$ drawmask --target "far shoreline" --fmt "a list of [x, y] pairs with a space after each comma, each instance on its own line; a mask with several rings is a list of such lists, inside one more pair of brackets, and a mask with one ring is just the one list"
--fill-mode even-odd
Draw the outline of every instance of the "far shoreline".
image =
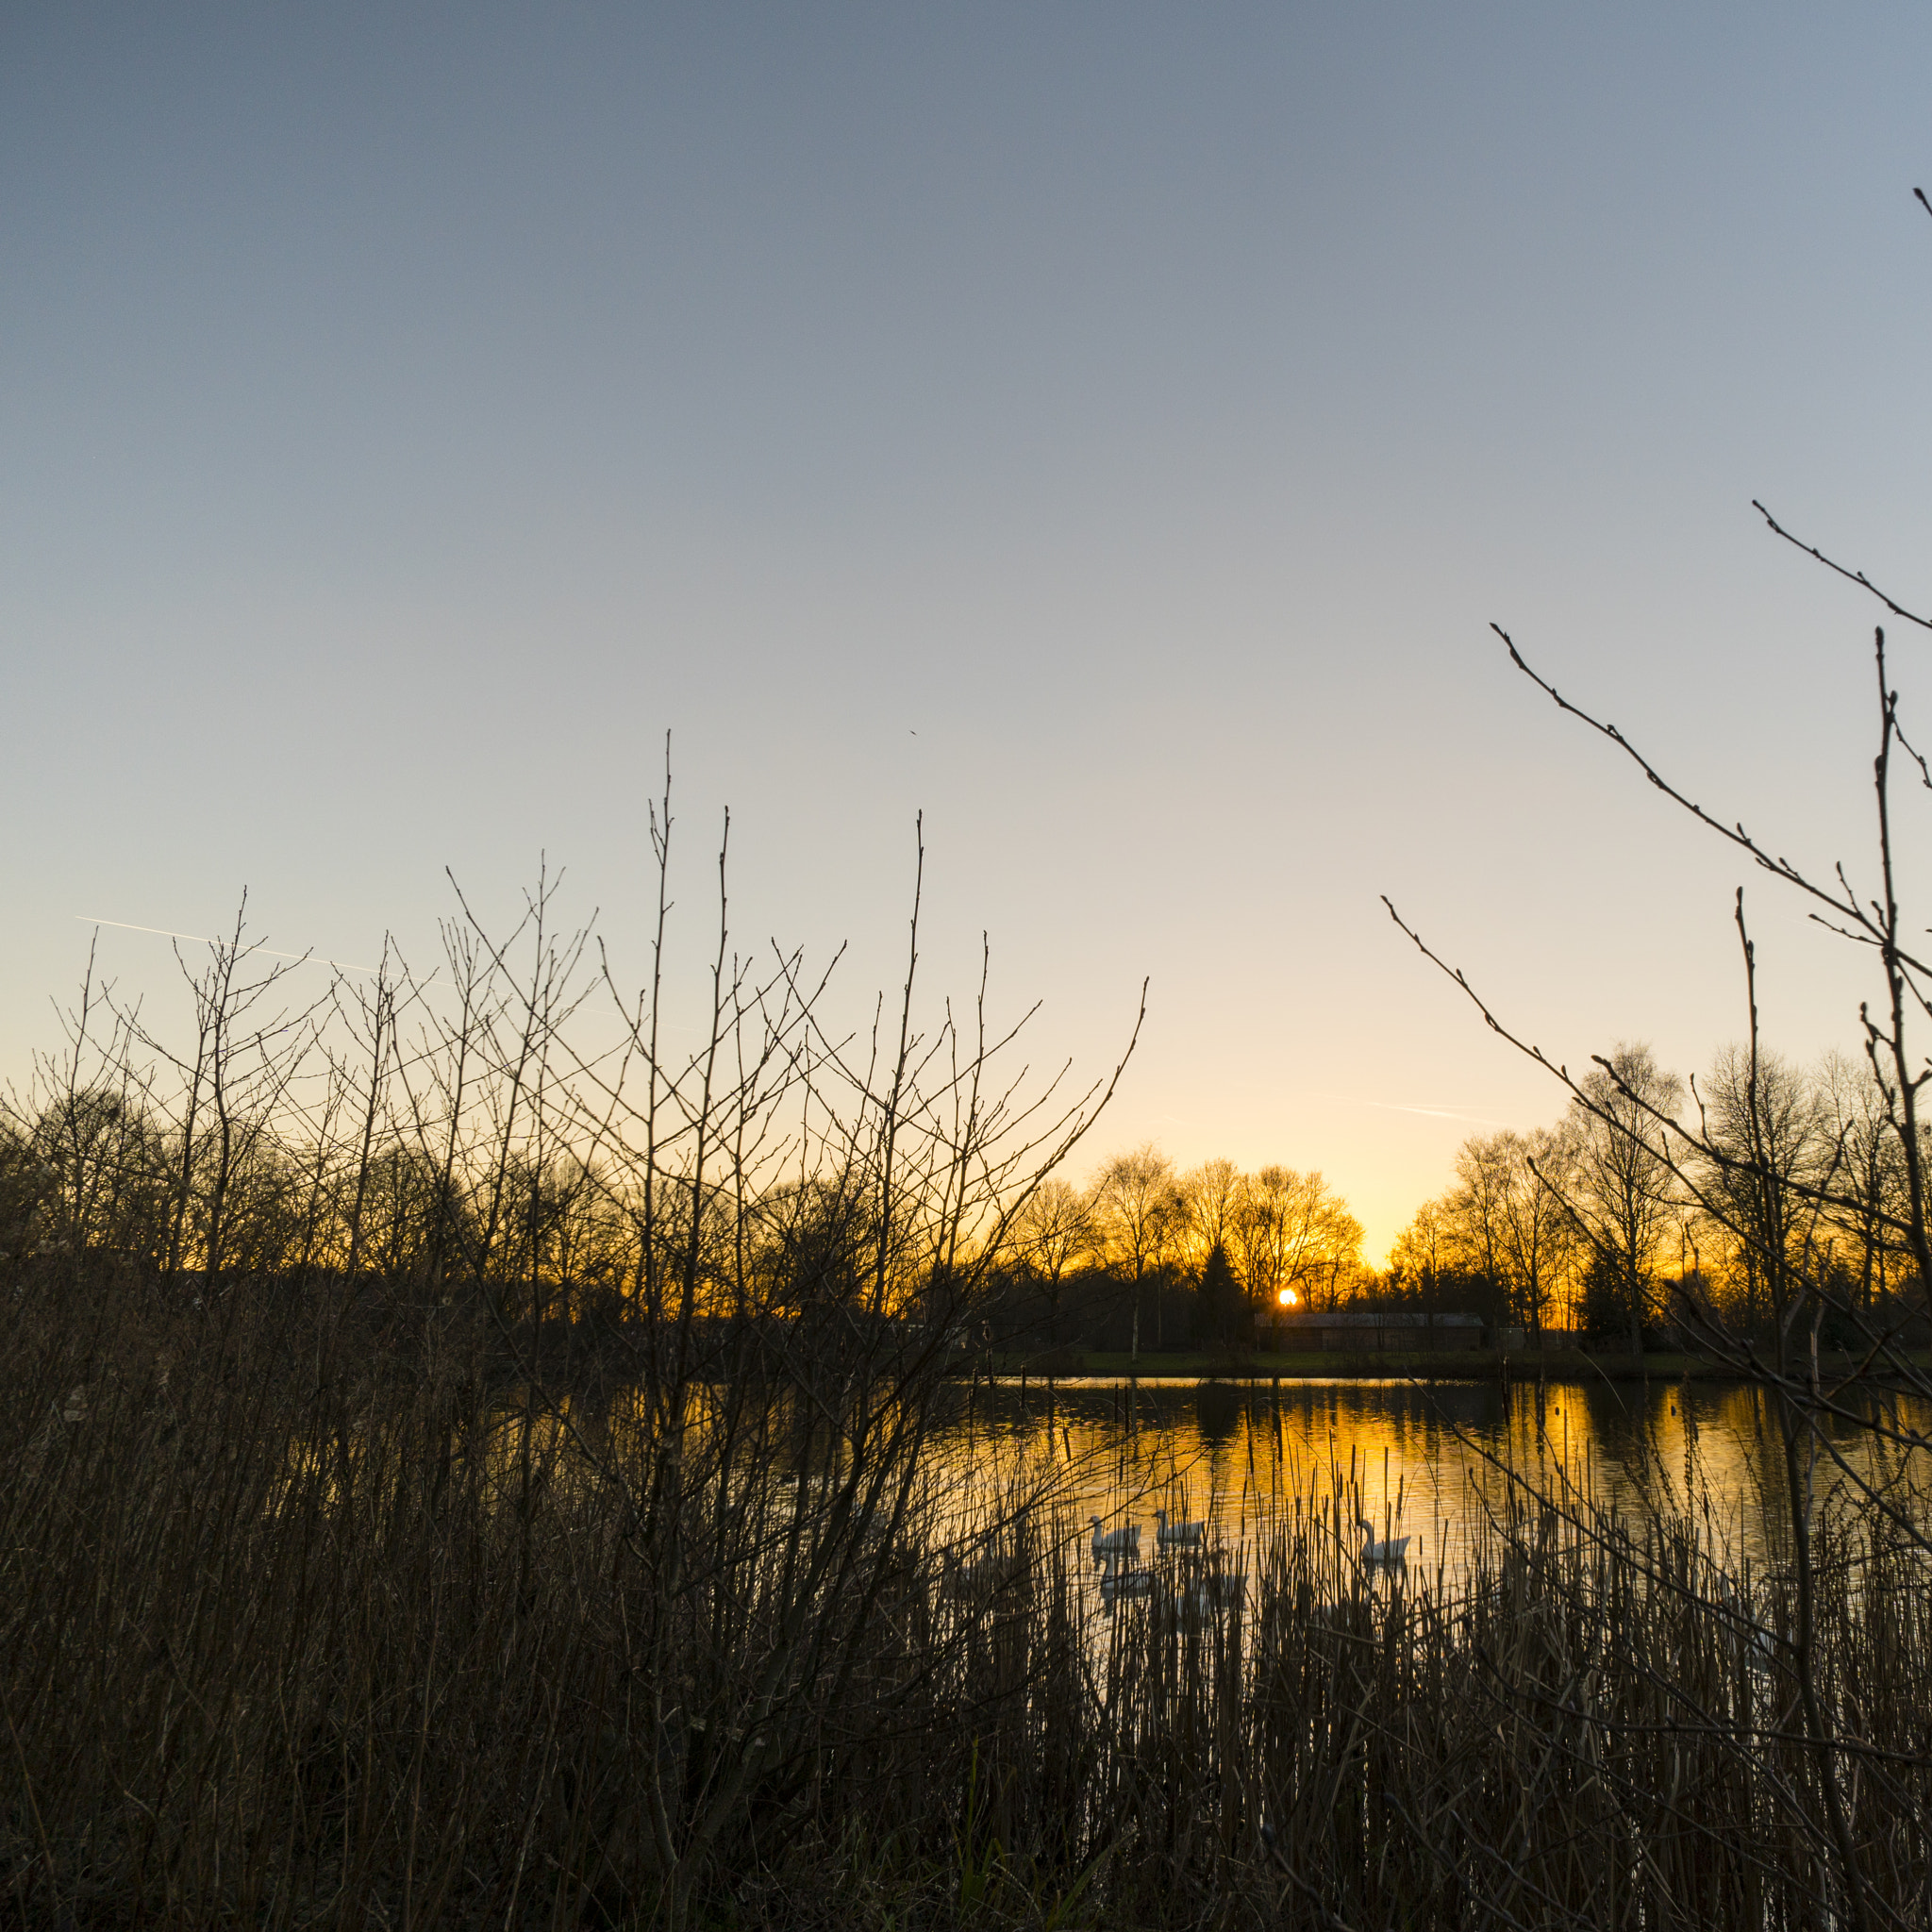
[[[955, 1379], [1011, 1386], [1078, 1380], [1264, 1384], [1293, 1381], [1558, 1382], [1700, 1382], [1749, 1384], [1756, 1378], [1732, 1367], [1681, 1352], [1649, 1352], [1639, 1357], [1624, 1350], [1539, 1349], [1528, 1347], [1518, 1350], [1313, 1352], [1291, 1354], [1255, 1353], [1230, 1357], [1225, 1351], [1143, 1351], [1137, 1359], [1125, 1352], [1058, 1350], [1048, 1353], [979, 1355], [955, 1370]], [[1821, 1367], [1835, 1377], [1848, 1374], [1854, 1365], [1850, 1357], [1821, 1357]]]

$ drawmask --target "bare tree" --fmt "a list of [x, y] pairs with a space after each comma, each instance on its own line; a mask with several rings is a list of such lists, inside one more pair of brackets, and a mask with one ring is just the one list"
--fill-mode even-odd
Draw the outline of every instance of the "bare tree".
[[1251, 1296], [1266, 1308], [1290, 1299], [1310, 1306], [1331, 1306], [1359, 1270], [1362, 1226], [1319, 1172], [1301, 1173], [1273, 1164], [1248, 1177], [1237, 1227], [1242, 1275]]
[[1730, 1246], [1740, 1281], [1747, 1329], [1768, 1317], [1777, 1335], [1784, 1336], [1794, 1300], [1794, 1283], [1811, 1275], [1823, 1258], [1819, 1249], [1824, 1192], [1837, 1179], [1843, 1150], [1823, 1096], [1803, 1072], [1778, 1054], [1760, 1050], [1757, 1056], [1735, 1045], [1722, 1049], [1698, 1094], [1702, 1107], [1702, 1143], [1688, 1153], [1699, 1178], [1704, 1220]]
[[1577, 1245], [1577, 1226], [1567, 1202], [1574, 1192], [1572, 1143], [1568, 1130], [1539, 1129], [1526, 1136], [1510, 1129], [1467, 1139], [1457, 1155], [1457, 1185], [1420, 1213], [1400, 1240], [1395, 1257], [1398, 1271], [1431, 1288], [1451, 1271], [1500, 1296], [1509, 1314], [1532, 1333], [1540, 1333], [1551, 1304], [1569, 1282]]
[[1461, 1270], [1492, 1289], [1507, 1292], [1507, 1253], [1509, 1207], [1519, 1175], [1510, 1139], [1500, 1135], [1471, 1138], [1458, 1150], [1456, 1167], [1457, 1182], [1445, 1203], [1452, 1245]]
[[1622, 1043], [1583, 1080], [1568, 1121], [1574, 1147], [1567, 1200], [1573, 1218], [1591, 1252], [1592, 1278], [1601, 1298], [1627, 1325], [1631, 1353], [1641, 1356], [1644, 1326], [1659, 1313], [1656, 1281], [1660, 1242], [1680, 1200], [1669, 1120], [1682, 1104], [1682, 1081], [1658, 1067], [1648, 1045]]
[[1187, 1224], [1191, 1261], [1197, 1272], [1216, 1246], [1231, 1251], [1235, 1243], [1246, 1189], [1246, 1178], [1232, 1160], [1218, 1157], [1188, 1172], [1180, 1180], [1180, 1191], [1187, 1206]]
[[1434, 1300], [1455, 1270], [1460, 1245], [1448, 1208], [1441, 1198], [1424, 1203], [1390, 1246], [1390, 1285], [1407, 1299]]
[[1831, 1141], [1839, 1155], [1843, 1200], [1836, 1211], [1836, 1223], [1857, 1258], [1850, 1270], [1857, 1309], [1867, 1324], [1873, 1320], [1875, 1306], [1887, 1300], [1890, 1288], [1911, 1266], [1907, 1245], [1898, 1233], [1909, 1209], [1904, 1165], [1896, 1134], [1887, 1113], [1885, 1095], [1868, 1061], [1832, 1052], [1826, 1056], [1818, 1073], [1823, 1103], [1829, 1114]]
[[1091, 1197], [1057, 1175], [1045, 1179], [1024, 1205], [1015, 1220], [1015, 1248], [1046, 1297], [1052, 1341], [1058, 1342], [1062, 1301], [1069, 1273], [1092, 1248], [1096, 1238], [1095, 1210]]
[[[1102, 1169], [1094, 1187], [1094, 1219], [1109, 1265], [1128, 1286], [1131, 1297], [1131, 1356], [1138, 1361], [1142, 1288], [1175, 1248], [1186, 1225], [1186, 1207], [1171, 1160], [1149, 1142], [1128, 1154], [1116, 1157]], [[1163, 1341], [1160, 1297], [1156, 1293], [1156, 1346]]]
[[1540, 1335], [1546, 1324], [1548, 1310], [1573, 1276], [1577, 1248], [1574, 1223], [1564, 1205], [1574, 1148], [1570, 1136], [1560, 1129], [1538, 1128], [1524, 1136], [1509, 1130], [1502, 1138], [1508, 1153], [1511, 1179], [1502, 1206], [1500, 1247], [1515, 1311], [1531, 1332]]

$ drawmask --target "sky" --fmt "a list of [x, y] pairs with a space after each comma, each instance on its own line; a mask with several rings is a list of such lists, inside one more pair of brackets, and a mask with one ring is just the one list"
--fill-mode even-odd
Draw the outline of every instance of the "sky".
[[[1900, 6], [1109, 6], [12, 7], [0, 11], [0, 775], [7, 917], [0, 924], [0, 1078], [22, 1083], [100, 928], [100, 959], [159, 1024], [180, 1000], [167, 932], [222, 930], [243, 890], [264, 944], [362, 963], [392, 934], [424, 959], [458, 882], [494, 919], [547, 862], [625, 972], [642, 976], [653, 890], [645, 813], [673, 744], [681, 984], [695, 984], [726, 808], [734, 936], [831, 957], [854, 1015], [902, 974], [919, 814], [926, 845], [921, 986], [970, 996], [985, 935], [997, 1012], [1025, 1011], [1038, 1062], [1105, 1074], [1150, 982], [1142, 1040], [1093, 1145], [1322, 1169], [1384, 1248], [1474, 1132], [1555, 1119], [1563, 1100], [1391, 925], [1382, 893], [1525, 1035], [1572, 1066], [1626, 1039], [1691, 1072], [1744, 1027], [1732, 892], [1746, 884], [1768, 1037], [1797, 1058], [1857, 1044], [1865, 964], [1510, 670], [1492, 621], [1568, 695], [1611, 718], [1703, 803], [1806, 865], [1870, 877], [1873, 603], [1768, 534], [1751, 501], [1899, 594], [1929, 603], [1931, 222], [1910, 191], [1932, 180], [1932, 13]], [[1899, 630], [1893, 650], [1909, 722], [1929, 640]]]

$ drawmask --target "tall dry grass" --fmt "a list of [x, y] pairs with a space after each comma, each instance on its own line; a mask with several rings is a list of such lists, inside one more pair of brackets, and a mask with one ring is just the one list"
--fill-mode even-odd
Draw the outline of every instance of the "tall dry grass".
[[[693, 1413], [677, 1466], [633, 1388], [581, 1391], [548, 1407], [491, 1371], [491, 1326], [442, 1313], [407, 1354], [330, 1357], [326, 1308], [155, 1310], [140, 1287], [105, 1283], [82, 1310], [57, 1275], [16, 1277], [0, 1337], [10, 1482], [0, 1513], [0, 1651], [11, 1766], [2, 1810], [6, 1894], [22, 1923], [87, 1925], [844, 1924], [1810, 1926], [1854, 1923], [1792, 1666], [1792, 1596], [1776, 1562], [1747, 1575], [1689, 1514], [1618, 1522], [1585, 1497], [1511, 1491], [1455, 1575], [1363, 1572], [1346, 1494], [1299, 1497], [1253, 1552], [1241, 1607], [1196, 1601], [1178, 1559], [1150, 1602], [1103, 1607], [1078, 1526], [1049, 1482], [996, 1499], [973, 1522], [894, 1453], [856, 1457], [767, 1376], [757, 1406]], [[1923, 1564], [1874, 1517], [1826, 1512], [1814, 1527], [1813, 1678], [1832, 1715], [1867, 1924], [1924, 1924], [1932, 1877], [1932, 1599]]]

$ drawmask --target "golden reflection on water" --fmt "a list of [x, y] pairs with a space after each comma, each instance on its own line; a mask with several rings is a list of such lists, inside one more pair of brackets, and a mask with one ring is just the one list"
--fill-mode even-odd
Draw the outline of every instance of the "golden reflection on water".
[[[1516, 1493], [1587, 1501], [1620, 1513], [1636, 1528], [1645, 1512], [1691, 1513], [1707, 1553], [1725, 1567], [1775, 1568], [1784, 1555], [1781, 1448], [1769, 1396], [1747, 1384], [1429, 1383], [1346, 1380], [1252, 1383], [1079, 1379], [1050, 1384], [947, 1385], [927, 1429], [911, 1489], [896, 1499], [889, 1457], [876, 1485], [852, 1500], [860, 1525], [896, 1519], [933, 1564], [1009, 1536], [1023, 1511], [1029, 1538], [1066, 1542], [1083, 1569], [1091, 1516], [1109, 1529], [1139, 1523], [1141, 1565], [1159, 1561], [1153, 1512], [1208, 1524], [1205, 1554], [1224, 1568], [1257, 1568], [1276, 1533], [1327, 1539], [1352, 1570], [1367, 1518], [1375, 1538], [1408, 1538], [1408, 1574], [1460, 1583], [1487, 1522]], [[591, 1407], [508, 1405], [448, 1440], [449, 1467], [469, 1470], [486, 1496], [512, 1502], [535, 1481], [608, 1508], [607, 1466], [622, 1491], [645, 1483], [671, 1439], [634, 1390]], [[820, 1523], [851, 1465], [845, 1446], [786, 1398], [735, 1406], [725, 1495], [753, 1499], [769, 1529], [797, 1510]], [[422, 1441], [357, 1434], [296, 1446], [270, 1507], [314, 1481], [333, 1507], [345, 1475], [366, 1491], [423, 1487]], [[690, 1390], [682, 1418], [688, 1441], [719, 1449], [725, 1424], [717, 1391]], [[1846, 1424], [1836, 1440], [1846, 1463], [1867, 1480], [1884, 1474], [1870, 1435]], [[1852, 1488], [1827, 1456], [1818, 1457], [1818, 1501]], [[1932, 1405], [1899, 1403], [1901, 1424], [1925, 1430]]]
[[[1762, 1562], [1774, 1553], [1782, 1469], [1777, 1431], [1766, 1393], [1748, 1385], [1680, 1383], [1421, 1384], [1347, 1380], [1246, 1384], [1079, 1380], [964, 1389], [931, 1440], [927, 1457], [962, 1515], [991, 1512], [999, 1498], [1042, 1483], [1059, 1491], [1071, 1522], [1141, 1523], [1143, 1559], [1155, 1550], [1154, 1509], [1208, 1522], [1210, 1541], [1233, 1557], [1298, 1513], [1325, 1504], [1330, 1522], [1367, 1518], [1376, 1537], [1408, 1536], [1410, 1568], [1459, 1573], [1480, 1524], [1510, 1492], [1582, 1496], [1633, 1518], [1651, 1507], [1692, 1512], [1712, 1556]], [[1835, 1440], [1849, 1465], [1869, 1477], [1874, 1468], [1870, 1438], [1847, 1425]], [[1821, 1500], [1847, 1479], [1822, 1453], [1815, 1493]]]

